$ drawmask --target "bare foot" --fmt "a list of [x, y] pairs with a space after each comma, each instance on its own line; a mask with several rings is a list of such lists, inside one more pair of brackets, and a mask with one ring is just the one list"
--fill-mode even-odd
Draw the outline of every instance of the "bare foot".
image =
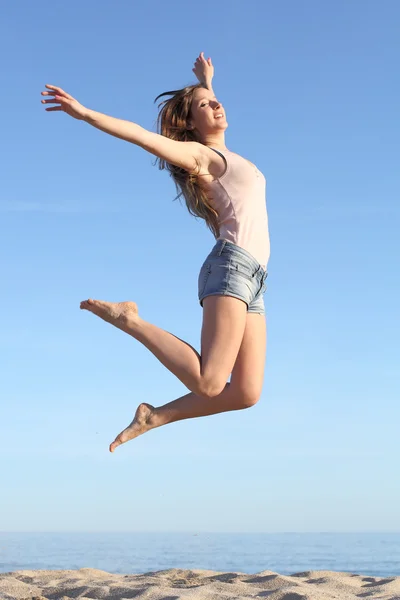
[[115, 326], [122, 329], [127, 325], [138, 319], [138, 311], [136, 303], [128, 301], [116, 303], [90, 299], [81, 302], [80, 307], [81, 308], [89, 311]]
[[130, 425], [119, 434], [110, 446], [110, 452], [114, 452], [115, 448], [124, 443], [139, 436], [153, 428], [155, 426], [150, 423], [151, 417], [153, 416], [155, 411], [154, 407], [148, 404], [142, 403], [138, 407], [134, 418]]

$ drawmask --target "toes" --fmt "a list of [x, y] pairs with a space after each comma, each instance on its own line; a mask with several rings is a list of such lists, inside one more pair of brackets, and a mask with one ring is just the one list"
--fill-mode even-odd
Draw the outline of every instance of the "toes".
[[95, 301], [89, 298], [89, 299], [86, 300], [81, 302], [80, 304], [81, 308], [87, 308], [94, 305], [95, 303]]
[[122, 444], [122, 443], [119, 439], [120, 436], [118, 436], [115, 440], [115, 441], [111, 443], [109, 448], [110, 452], [113, 452], [118, 446]]
[[89, 299], [86, 300], [81, 302], [80, 307], [89, 310], [94, 311], [94, 309], [104, 309], [108, 312], [112, 303], [99, 300]]
[[106, 304], [92, 299], [88, 299], [86, 300], [81, 302], [80, 304], [80, 308], [88, 310], [94, 313], [96, 308], [101, 308], [101, 307]]
[[99, 308], [110, 309], [113, 305], [113, 303], [99, 300], [89, 300], [90, 304]]

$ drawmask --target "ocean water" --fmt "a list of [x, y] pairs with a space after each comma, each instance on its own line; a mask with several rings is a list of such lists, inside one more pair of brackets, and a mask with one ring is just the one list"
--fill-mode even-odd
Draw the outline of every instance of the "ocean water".
[[358, 533], [335, 534], [331, 533], [237, 534], [191, 533], [0, 533], [0, 572], [30, 569], [76, 569], [87, 567], [99, 569], [114, 573], [142, 573], [173, 568], [190, 569], [204, 569], [227, 572], [255, 573], [266, 570], [287, 574], [311, 570], [325, 570], [342, 571], [373, 576], [400, 576], [400, 534]]

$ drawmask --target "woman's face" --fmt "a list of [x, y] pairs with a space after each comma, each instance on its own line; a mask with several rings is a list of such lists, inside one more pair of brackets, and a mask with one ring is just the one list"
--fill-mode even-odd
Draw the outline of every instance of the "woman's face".
[[203, 138], [208, 134], [225, 131], [228, 126], [223, 106], [216, 98], [213, 92], [207, 89], [202, 88], [198, 88], [194, 91], [191, 109], [191, 124]]

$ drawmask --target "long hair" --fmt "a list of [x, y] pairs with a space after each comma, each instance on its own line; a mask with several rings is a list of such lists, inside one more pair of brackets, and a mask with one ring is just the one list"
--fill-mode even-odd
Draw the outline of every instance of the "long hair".
[[[176, 141], [199, 141], [194, 131], [188, 128], [194, 91], [203, 86], [200, 84], [185, 87], [182, 89], [163, 93], [158, 96], [155, 101], [164, 96], [171, 96], [159, 103], [158, 108], [162, 107], [159, 111], [157, 122], [157, 129], [160, 134]], [[162, 159], [157, 158], [159, 169], [167, 169], [174, 181], [178, 194], [175, 200], [183, 196], [188, 210], [191, 215], [203, 219], [216, 238], [219, 236], [218, 213], [211, 205], [205, 190], [201, 186], [199, 180], [199, 163], [197, 173], [193, 174]]]

